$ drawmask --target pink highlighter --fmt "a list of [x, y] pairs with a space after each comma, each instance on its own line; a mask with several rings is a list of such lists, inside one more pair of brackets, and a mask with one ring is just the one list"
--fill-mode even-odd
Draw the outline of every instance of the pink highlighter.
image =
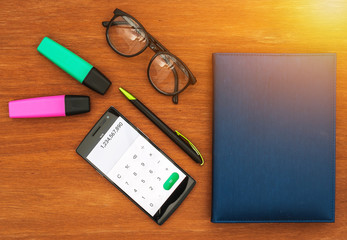
[[55, 117], [66, 116], [88, 112], [90, 111], [90, 100], [88, 96], [70, 95], [60, 95], [56, 96], [50, 96], [17, 100], [11, 101], [9, 103], [9, 118], [28, 118], [51, 117]]

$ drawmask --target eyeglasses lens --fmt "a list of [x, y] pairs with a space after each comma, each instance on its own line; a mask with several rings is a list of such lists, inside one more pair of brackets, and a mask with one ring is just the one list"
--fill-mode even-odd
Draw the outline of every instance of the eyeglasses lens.
[[125, 16], [117, 16], [112, 22], [109, 28], [108, 34], [111, 42], [114, 47], [121, 53], [125, 55], [133, 55], [139, 52], [144, 49], [147, 45], [147, 40], [146, 35], [142, 28], [135, 21], [129, 17]]
[[162, 91], [168, 94], [174, 94], [180, 91], [188, 84], [189, 76], [187, 71], [183, 65], [175, 58], [170, 55], [164, 53], [156, 56], [149, 67], [149, 75], [150, 79], [155, 86]]

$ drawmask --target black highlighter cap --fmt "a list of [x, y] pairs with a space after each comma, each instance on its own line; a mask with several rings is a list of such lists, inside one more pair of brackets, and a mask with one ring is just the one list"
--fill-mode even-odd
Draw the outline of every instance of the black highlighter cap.
[[101, 72], [94, 67], [93, 67], [85, 78], [82, 83], [88, 87], [92, 89], [101, 94], [104, 94], [107, 90], [110, 87], [111, 83]]
[[65, 112], [66, 116], [72, 115], [89, 112], [90, 110], [90, 100], [89, 96], [68, 95], [67, 95], [65, 95]]

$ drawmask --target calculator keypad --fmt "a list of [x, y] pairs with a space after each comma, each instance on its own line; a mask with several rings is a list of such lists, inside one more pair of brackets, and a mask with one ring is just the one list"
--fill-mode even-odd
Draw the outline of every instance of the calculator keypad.
[[185, 174], [179, 169], [143, 137], [140, 134], [138, 137], [125, 153], [121, 157], [107, 175], [111, 180], [115, 183], [128, 195], [152, 216], [156, 213], [163, 204], [182, 181], [185, 177]]

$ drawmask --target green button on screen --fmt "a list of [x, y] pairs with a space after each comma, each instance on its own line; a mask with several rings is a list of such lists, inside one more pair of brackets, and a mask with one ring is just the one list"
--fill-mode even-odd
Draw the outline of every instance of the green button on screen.
[[163, 186], [164, 189], [166, 190], [170, 190], [171, 188], [179, 178], [179, 174], [175, 172], [171, 174], [171, 175], [166, 181]]

